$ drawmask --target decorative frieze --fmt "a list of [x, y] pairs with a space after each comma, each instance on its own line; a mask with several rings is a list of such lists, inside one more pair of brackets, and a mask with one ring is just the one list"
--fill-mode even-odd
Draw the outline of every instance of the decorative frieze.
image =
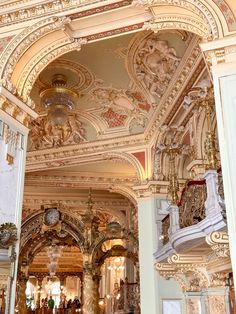
[[7, 124], [0, 120], [0, 141], [1, 139], [4, 141], [5, 145], [5, 150], [3, 154], [5, 155], [5, 158], [9, 165], [13, 164], [15, 156], [16, 156], [17, 150], [22, 149], [24, 149], [23, 142], [24, 135], [13, 129], [8, 126]]
[[49, 15], [57, 14], [61, 14], [64, 12], [79, 8], [85, 8], [83, 11], [76, 13], [70, 15], [72, 19], [77, 19], [95, 14], [101, 13], [130, 5], [133, 0], [127, 0], [119, 1], [115, 3], [107, 5], [103, 5], [97, 6], [93, 9], [86, 10], [86, 5], [92, 5], [100, 4], [106, 0], [50, 0], [42, 2], [31, 4], [30, 1], [22, 1], [17, 1], [0, 5], [0, 12], [7, 12], [0, 15], [0, 26], [6, 26], [10, 24], [20, 23], [26, 21], [48, 16]]

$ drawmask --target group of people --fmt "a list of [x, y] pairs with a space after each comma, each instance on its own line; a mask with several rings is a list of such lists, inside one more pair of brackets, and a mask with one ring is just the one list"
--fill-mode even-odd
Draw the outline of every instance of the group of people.
[[67, 301], [65, 297], [62, 301], [61, 299], [58, 309], [55, 305], [55, 302], [52, 297], [51, 295], [49, 299], [46, 299], [48, 298], [42, 299], [41, 303], [40, 312], [37, 313], [44, 314], [74, 314], [78, 312], [80, 312], [81, 306], [81, 305], [80, 301], [78, 297], [75, 297], [74, 300], [70, 299]]

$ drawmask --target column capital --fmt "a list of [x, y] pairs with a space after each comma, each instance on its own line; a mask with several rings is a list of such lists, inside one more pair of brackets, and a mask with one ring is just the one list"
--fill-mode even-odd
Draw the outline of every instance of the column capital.
[[204, 43], [201, 43], [200, 46], [206, 58], [206, 60], [209, 66], [215, 66], [221, 64], [236, 62], [236, 35], [231, 35], [233, 36], [228, 36], [224, 38]]
[[166, 196], [168, 189], [169, 182], [167, 181], [147, 181], [146, 183], [138, 186], [134, 186], [133, 189], [135, 192], [137, 196], [137, 198], [148, 198], [152, 196], [163, 194], [163, 196]]

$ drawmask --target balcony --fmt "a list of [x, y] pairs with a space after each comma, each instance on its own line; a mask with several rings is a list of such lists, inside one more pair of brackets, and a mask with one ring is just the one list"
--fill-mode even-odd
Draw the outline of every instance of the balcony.
[[162, 221], [162, 233], [159, 239], [158, 250], [154, 255], [157, 262], [160, 262], [165, 260], [171, 255], [176, 252], [181, 254], [186, 253], [190, 247], [192, 252], [200, 246], [205, 246], [205, 237], [213, 232], [226, 229], [226, 219], [224, 201], [223, 184], [221, 171], [210, 170], [205, 173], [203, 180], [196, 180], [188, 181], [182, 191], [180, 199], [177, 205], [171, 205], [168, 209], [168, 213]]

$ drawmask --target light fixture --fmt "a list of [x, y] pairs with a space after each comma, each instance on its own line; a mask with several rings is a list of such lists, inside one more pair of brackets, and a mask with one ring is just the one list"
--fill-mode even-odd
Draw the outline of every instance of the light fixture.
[[67, 122], [68, 118], [69, 112], [74, 109], [75, 106], [78, 99], [79, 95], [75, 90], [71, 89], [67, 86], [67, 79], [65, 75], [61, 74], [55, 74], [52, 79], [51, 87], [44, 89], [40, 92], [41, 102], [42, 104], [48, 112], [48, 117], [53, 124], [58, 125], [63, 125]]

